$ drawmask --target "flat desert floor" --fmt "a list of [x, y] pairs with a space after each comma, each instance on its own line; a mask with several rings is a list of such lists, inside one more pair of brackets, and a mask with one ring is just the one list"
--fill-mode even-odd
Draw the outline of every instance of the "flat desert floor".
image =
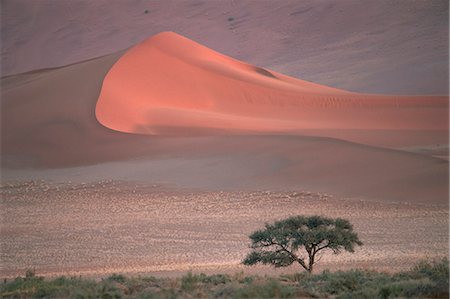
[[339, 255], [325, 254], [317, 265], [316, 271], [359, 268], [393, 271], [407, 269], [422, 259], [448, 257], [448, 206], [349, 200], [329, 195], [305, 191], [275, 192], [266, 191], [248, 192], [203, 192], [194, 190], [169, 188], [164, 186], [117, 181], [104, 181], [93, 183], [53, 183], [42, 181], [31, 181], [18, 183], [4, 183], [1, 188], [2, 197], [1, 264], [0, 277], [12, 277], [23, 274], [28, 269], [34, 269], [40, 275], [78, 275], [100, 277], [113, 273], [162, 275], [167, 276], [183, 274], [187, 271], [213, 273], [230, 273], [241, 272], [263, 274], [276, 274], [299, 271], [298, 266], [275, 270], [267, 266], [245, 267], [239, 264], [249, 249], [248, 235], [268, 222], [294, 215], [320, 215], [350, 219], [364, 244], [353, 254], [344, 253]]

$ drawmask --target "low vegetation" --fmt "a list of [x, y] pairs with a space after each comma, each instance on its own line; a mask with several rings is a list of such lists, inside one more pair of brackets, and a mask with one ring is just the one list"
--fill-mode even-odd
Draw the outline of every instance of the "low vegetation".
[[290, 275], [283, 275], [279, 277], [246, 276], [242, 273], [231, 275], [216, 275], [194, 274], [190, 273], [180, 278], [131, 277], [115, 274], [99, 281], [77, 277], [60, 277], [53, 279], [47, 279], [35, 275], [33, 271], [28, 271], [25, 276], [1, 283], [0, 298], [309, 298], [319, 298], [323, 297], [344, 298], [449, 298], [449, 262], [447, 258], [436, 262], [421, 262], [409, 271], [392, 274], [361, 270], [356, 270], [332, 272], [326, 271], [319, 274], [310, 274], [306, 272]]

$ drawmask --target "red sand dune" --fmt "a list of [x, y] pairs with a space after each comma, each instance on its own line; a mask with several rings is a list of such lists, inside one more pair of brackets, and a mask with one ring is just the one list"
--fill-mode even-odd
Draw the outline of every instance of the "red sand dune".
[[227, 133], [260, 133], [289, 132], [307, 130], [349, 130], [353, 129], [372, 130], [446, 130], [448, 125], [448, 97], [438, 96], [387, 96], [353, 93], [300, 80], [272, 71], [247, 64], [223, 55], [172, 32], [164, 32], [144, 41], [128, 51], [116, 62], [106, 76], [96, 108], [96, 118], [106, 127], [123, 132], [156, 135], [179, 134], [191, 134], [200, 130], [221, 131]]
[[[45, 179], [60, 181], [92, 181], [108, 179], [123, 179], [190, 188], [226, 190], [309, 190], [365, 199], [448, 204], [448, 162], [431, 156], [434, 152], [419, 154], [378, 147], [412, 145], [426, 150], [428, 145], [448, 145], [447, 110], [446, 97], [397, 97], [360, 95], [317, 85], [251, 66], [221, 55], [174, 34], [161, 34], [124, 55], [118, 53], [59, 68], [30, 72], [1, 79], [2, 180]], [[160, 135], [130, 134], [114, 130], [151, 133]], [[96, 106], [98, 119], [115, 130], [100, 125], [95, 116]], [[187, 135], [199, 134], [211, 136], [166, 136], [166, 134]], [[358, 144], [337, 139], [363, 142], [372, 146]], [[130, 74], [121, 76], [122, 66]], [[241, 135], [253, 131], [260, 136]], [[289, 136], [274, 136], [275, 131]], [[332, 138], [300, 136], [305, 134]]]

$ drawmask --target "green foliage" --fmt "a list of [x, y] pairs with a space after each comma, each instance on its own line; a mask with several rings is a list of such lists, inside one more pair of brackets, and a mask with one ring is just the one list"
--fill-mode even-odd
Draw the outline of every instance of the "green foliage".
[[231, 280], [230, 276], [221, 274], [217, 274], [217, 275], [206, 276], [205, 274], [203, 278], [202, 279], [202, 283], [216, 285], [226, 284], [230, 282], [231, 282]]
[[77, 292], [82, 292], [85, 290], [95, 288], [97, 284], [93, 281], [89, 280], [85, 280], [75, 277], [69, 278], [62, 276], [50, 281], [46, 281], [43, 277], [32, 275], [27, 271], [24, 277], [18, 277], [14, 280], [1, 285], [1, 293], [0, 297], [5, 298], [28, 298], [63, 297], [67, 297], [71, 294], [75, 294]]
[[[411, 272], [416, 274], [420, 276], [425, 276], [429, 278], [434, 281], [436, 281], [440, 279], [441, 278], [447, 278], [449, 277], [449, 260], [446, 258], [442, 259], [444, 260], [438, 261], [431, 261], [433, 262], [426, 261], [422, 261], [417, 264], [412, 270]], [[448, 283], [448, 279], [447, 279], [447, 283]]]
[[383, 298], [403, 297], [412, 298], [429, 297], [433, 291], [434, 285], [431, 281], [427, 280], [410, 280], [404, 281], [394, 282], [381, 287], [378, 292], [378, 297]]
[[[307, 216], [296, 216], [270, 224], [265, 224], [265, 229], [256, 231], [249, 236], [252, 242], [251, 247], [253, 251], [249, 253], [243, 261], [244, 265], [253, 265], [258, 263], [267, 264], [277, 267], [285, 267], [297, 262], [308, 272], [312, 272], [314, 263], [316, 262], [316, 255], [323, 250], [332, 250], [336, 255], [343, 250], [350, 252], [354, 252], [355, 245], [362, 245], [362, 244], [349, 221], [341, 218], [334, 219], [317, 216], [305, 217]], [[298, 253], [301, 249], [307, 252], [308, 259], [302, 259]]]
[[108, 299], [117, 299], [122, 297], [121, 294], [120, 290], [117, 289], [114, 285], [105, 283], [104, 283], [97, 285], [97, 286], [94, 293], [90, 294], [87, 298], [93, 297], [97, 298]]
[[312, 293], [321, 294], [331, 294], [339, 297], [344, 296], [348, 296], [352, 297], [354, 293], [358, 293], [359, 298], [371, 297], [376, 291], [370, 289], [370, 286], [374, 284], [380, 284], [382, 285], [388, 283], [390, 280], [387, 274], [368, 271], [358, 270], [352, 270], [348, 271], [338, 271], [333, 273], [326, 271], [318, 275], [307, 277], [305, 277], [299, 281], [299, 285], [304, 289]]
[[214, 294], [214, 298], [298, 298], [299, 292], [295, 287], [283, 284], [276, 279], [272, 278], [261, 279], [255, 280], [253, 279], [251, 283], [245, 283], [240, 285], [235, 282], [224, 285], [216, 290]]
[[434, 261], [430, 262], [428, 261], [422, 261], [415, 266], [411, 271], [413, 276], [415, 274], [421, 277], [425, 277], [429, 279], [434, 285], [430, 290], [429, 287], [427, 291], [421, 290], [423, 292], [434, 298], [439, 298], [444, 296], [448, 297], [449, 285], [449, 260], [446, 258], [439, 261]]
[[110, 281], [115, 281], [119, 283], [125, 283], [126, 279], [124, 275], [113, 273], [115, 274], [113, 274], [106, 279]]
[[190, 292], [194, 290], [197, 286], [197, 284], [201, 281], [201, 277], [197, 275], [193, 275], [190, 271], [188, 274], [182, 277], [181, 282], [181, 289], [185, 291]]
[[195, 275], [190, 272], [181, 278], [181, 289], [187, 292], [191, 292], [202, 287], [204, 285], [210, 285], [214, 286], [226, 284], [232, 281], [231, 277], [227, 275], [220, 274], [208, 276], [206, 274], [202, 273], [198, 275]]
[[392, 274], [361, 270], [340, 271], [334, 272], [327, 271], [314, 275], [305, 272], [277, 277], [246, 276], [241, 272], [232, 276], [219, 274], [215, 275], [197, 274], [188, 273], [180, 278], [128, 277], [118, 274], [114, 274], [103, 280], [95, 281], [78, 277], [66, 277], [62, 276], [55, 279], [45, 279], [36, 275], [26, 275], [7, 282], [0, 285], [0, 298], [103, 298], [107, 299], [120, 298], [141, 298], [164, 299], [187, 298], [306, 298], [310, 297], [323, 298], [327, 297], [336, 298], [355, 298], [360, 299], [371, 298], [448, 298], [449, 265], [447, 258], [440, 261], [422, 262], [409, 271]]
[[263, 284], [253, 284], [247, 285], [242, 288], [235, 290], [237, 291], [233, 294], [233, 298], [294, 298], [296, 293], [294, 287], [282, 285], [278, 280], [271, 279]]
[[28, 269], [27, 271], [26, 269], [25, 277], [26, 279], [30, 279], [35, 277], [35, 272], [34, 268], [32, 271], [32, 269]]
[[[293, 281], [298, 281], [298, 284], [301, 289], [311, 294], [315, 294], [320, 297], [327, 295], [332, 295], [338, 298], [392, 298], [396, 297], [407, 298], [448, 298], [448, 282], [449, 278], [448, 273], [449, 266], [447, 258], [436, 262], [421, 262], [410, 271], [402, 272], [391, 275], [386, 273], [381, 273], [372, 271], [356, 270], [331, 272], [327, 271], [317, 275], [298, 275], [284, 276], [284, 278]], [[445, 281], [446, 285], [441, 282]]]

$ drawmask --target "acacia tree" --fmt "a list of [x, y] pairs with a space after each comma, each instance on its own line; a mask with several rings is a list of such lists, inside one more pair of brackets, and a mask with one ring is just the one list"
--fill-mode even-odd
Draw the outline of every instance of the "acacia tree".
[[326, 250], [330, 250], [337, 255], [343, 250], [350, 252], [354, 252], [354, 246], [362, 244], [349, 221], [341, 218], [334, 219], [317, 216], [305, 217], [307, 216], [296, 216], [270, 224], [265, 224], [265, 229], [256, 231], [250, 235], [252, 251], [246, 257], [242, 263], [246, 265], [253, 265], [259, 263], [272, 265], [276, 267], [285, 267], [297, 262], [310, 274], [313, 270], [314, 263], [318, 261], [318, 254]]

